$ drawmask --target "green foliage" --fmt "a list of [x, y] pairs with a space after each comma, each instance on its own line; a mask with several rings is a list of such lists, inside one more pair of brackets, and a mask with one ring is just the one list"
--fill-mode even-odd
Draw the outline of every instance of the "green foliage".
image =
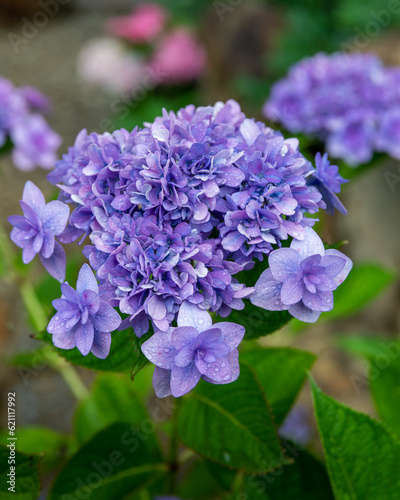
[[178, 433], [185, 444], [199, 454], [226, 466], [237, 469], [242, 469], [250, 473], [262, 473], [268, 470], [272, 461], [276, 461], [281, 454], [281, 450], [272, 417], [266, 401], [264, 393], [254, 371], [246, 365], [242, 365], [240, 377], [236, 382], [225, 385], [214, 385], [201, 381], [196, 388], [183, 401], [178, 414]]
[[319, 430], [323, 444], [329, 473], [336, 500], [397, 500], [400, 489], [400, 470], [399, 465], [400, 443], [388, 429], [368, 416], [357, 412], [339, 403], [326, 395], [312, 381], [312, 388], [314, 403]]
[[[333, 495], [328, 476], [325, 467], [309, 453], [303, 450], [299, 450], [292, 446], [288, 443], [288, 453], [295, 463], [286, 465], [282, 468], [262, 476], [249, 476], [244, 478], [242, 486], [238, 489], [245, 499], [255, 500], [333, 500]], [[228, 500], [234, 500], [242, 497], [238, 496], [239, 491]]]
[[394, 430], [399, 437], [400, 435], [400, 344], [398, 339], [390, 341], [384, 338], [360, 336], [343, 337], [338, 342], [341, 347], [354, 354], [368, 359], [370, 367], [368, 379], [375, 404], [381, 419]]
[[121, 500], [127, 493], [132, 494], [161, 477], [165, 475], [167, 466], [163, 463], [160, 451], [149, 446], [145, 435], [140, 434], [131, 425], [124, 423], [116, 423], [101, 431], [91, 439], [71, 458], [55, 481], [50, 491], [49, 500], [70, 500], [74, 499], [79, 500], [84, 495], [86, 499], [107, 500]]
[[[6, 446], [0, 445], [0, 500], [35, 500], [39, 497], [40, 485], [38, 470], [38, 464], [42, 457], [31, 454], [27, 454], [17, 451], [15, 453], [15, 464], [8, 463], [10, 455], [10, 449]], [[12, 485], [6, 482], [10, 480], [9, 474], [11, 466], [15, 468], [15, 492], [9, 490]], [[11, 444], [13, 441], [9, 441]]]
[[244, 339], [247, 340], [255, 339], [275, 332], [284, 326], [294, 318], [286, 311], [270, 311], [254, 306], [250, 301], [246, 300], [245, 303], [245, 308], [241, 311], [233, 310], [227, 319], [219, 317], [215, 318], [217, 322], [226, 321], [236, 323], [242, 325], [246, 330]]
[[[389, 357], [386, 352], [381, 359], [377, 358], [369, 360], [371, 364], [370, 379], [370, 385], [374, 401], [381, 419], [393, 429], [400, 438], [400, 360], [398, 357], [394, 358]], [[400, 344], [396, 342], [397, 355], [398, 356], [400, 352]], [[382, 370], [377, 367], [376, 362], [383, 366]]]
[[[64, 452], [68, 450], [70, 446], [70, 441], [69, 437], [45, 427], [32, 426], [30, 427], [19, 427], [16, 443], [16, 449], [20, 452], [31, 455], [33, 454], [42, 455], [43, 457], [39, 464], [39, 468], [41, 472], [45, 472], [59, 466], [63, 459]], [[6, 432], [0, 433], [1, 442], [6, 442], [7, 437]]]
[[245, 352], [240, 355], [242, 364], [244, 363], [250, 367], [256, 372], [258, 380], [265, 392], [269, 404], [272, 410], [277, 426], [281, 425], [283, 421], [290, 409], [306, 377], [308, 371], [311, 367], [315, 360], [315, 356], [310, 353], [288, 348], [269, 348], [267, 349], [259, 349]]
[[[131, 372], [137, 369], [138, 366], [144, 366], [144, 356], [140, 349], [140, 344], [148, 337], [143, 337], [139, 340], [131, 329], [121, 331], [117, 331], [112, 334], [112, 340], [110, 352], [107, 358], [103, 360], [96, 357], [91, 353], [84, 357], [76, 347], [70, 350], [55, 348], [58, 354], [72, 364], [95, 370], [110, 372]], [[51, 335], [46, 332], [36, 334], [35, 338], [46, 342], [52, 345]]]
[[148, 416], [146, 411], [136, 394], [134, 390], [134, 385], [127, 375], [123, 377], [111, 374], [100, 374], [96, 380], [89, 395], [78, 407], [75, 416], [74, 425], [75, 433], [80, 443], [85, 442], [100, 430], [116, 422], [123, 422], [140, 427], [142, 423]]

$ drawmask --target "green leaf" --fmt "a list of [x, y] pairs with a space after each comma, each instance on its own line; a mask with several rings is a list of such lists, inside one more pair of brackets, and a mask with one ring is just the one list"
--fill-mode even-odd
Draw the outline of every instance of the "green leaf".
[[258, 379], [264, 390], [269, 404], [272, 410], [277, 425], [280, 426], [290, 409], [306, 377], [308, 371], [316, 359], [315, 355], [311, 353], [290, 348], [267, 348], [247, 351], [240, 354], [241, 362], [251, 367], [256, 372]]
[[[72, 364], [95, 370], [110, 372], [131, 372], [140, 360], [143, 355], [137, 346], [144, 340], [137, 338], [131, 329], [113, 332], [110, 353], [106, 359], [100, 359], [96, 357], [91, 353], [84, 357], [76, 347], [70, 350], [54, 348], [60, 356], [64, 358]], [[52, 345], [51, 335], [46, 332], [43, 332], [35, 336], [36, 339], [44, 341]]]
[[339, 346], [351, 353], [366, 358], [369, 362], [370, 367], [368, 379], [375, 405], [382, 420], [387, 424], [400, 436], [400, 355], [400, 343], [396, 340], [389, 341], [387, 338], [380, 338], [368, 336], [348, 336], [337, 339]]
[[[18, 451], [28, 454], [45, 454], [39, 465], [40, 471], [48, 471], [58, 465], [63, 454], [69, 448], [70, 442], [69, 437], [45, 427], [34, 426], [30, 427], [19, 427], [16, 443], [16, 447]], [[6, 442], [7, 435], [5, 431], [0, 433], [1, 442]]]
[[77, 438], [81, 443], [89, 439], [97, 432], [115, 422], [124, 422], [133, 425], [140, 426], [144, 420], [148, 418], [147, 412], [135, 393], [134, 388], [134, 383], [125, 374], [125, 379], [118, 375], [108, 374], [100, 374], [96, 380], [89, 395], [85, 400], [81, 402], [77, 409], [74, 420], [74, 427]]
[[167, 467], [163, 462], [159, 451], [147, 446], [146, 436], [140, 435], [130, 424], [116, 423], [99, 432], [78, 451], [66, 465], [57, 478], [51, 489], [48, 500], [78, 500], [82, 498], [97, 500], [120, 500], [129, 493], [131, 494], [158, 479], [166, 473]]
[[275, 461], [281, 454], [281, 449], [275, 427], [263, 391], [254, 371], [246, 365], [242, 365], [240, 376], [234, 383], [223, 385], [214, 385], [201, 381], [194, 391], [184, 398], [178, 413], [178, 432], [183, 442], [190, 448], [201, 455], [231, 468], [244, 470], [250, 473], [262, 473], [270, 467], [271, 462]]
[[394, 435], [384, 426], [368, 416], [351, 409], [324, 394], [312, 380], [312, 390], [318, 426], [325, 452], [328, 470], [336, 500], [395, 500], [399, 498], [400, 484], [400, 469], [399, 465], [400, 449], [400, 443]]
[[255, 339], [275, 332], [287, 324], [287, 323], [294, 318], [286, 311], [270, 311], [254, 306], [250, 301], [246, 300], [246, 304], [244, 309], [240, 311], [233, 310], [227, 318], [216, 317], [216, 322], [226, 321], [236, 323], [242, 325], [246, 330], [244, 338], [246, 340]]
[[[381, 419], [392, 428], [395, 433], [400, 437], [400, 359], [391, 357], [386, 353], [378, 357], [370, 360], [370, 382], [371, 390], [375, 404]], [[397, 351], [400, 351], [399, 344], [392, 344], [397, 345]]]
[[[262, 476], [251, 476], [245, 477], [241, 491], [243, 498], [254, 500], [331, 500], [334, 499], [327, 472], [324, 466], [308, 452], [301, 450], [297, 450], [289, 445], [288, 455], [294, 459], [294, 463], [286, 465], [282, 468]], [[242, 498], [236, 494], [232, 499]]]
[[[38, 465], [42, 457], [31, 454], [27, 454], [14, 450], [15, 454], [15, 463], [9, 463], [11, 452], [11, 448], [6, 446], [0, 445], [0, 500], [37, 500], [40, 490], [40, 484], [38, 472]], [[10, 467], [15, 467], [15, 484], [7, 483], [11, 480], [10, 471]], [[14, 491], [9, 489], [14, 487]], [[9, 444], [13, 442], [10, 439]], [[14, 459], [11, 456], [11, 461]]]

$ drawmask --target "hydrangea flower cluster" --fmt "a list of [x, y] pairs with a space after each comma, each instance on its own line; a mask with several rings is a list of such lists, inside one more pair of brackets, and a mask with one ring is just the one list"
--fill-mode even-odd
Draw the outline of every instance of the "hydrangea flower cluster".
[[13, 143], [12, 156], [13, 162], [18, 169], [28, 172], [37, 166], [47, 169], [52, 169], [57, 158], [57, 150], [62, 142], [60, 136], [51, 129], [41, 114], [48, 109], [48, 102], [44, 95], [35, 89], [30, 87], [15, 88], [9, 80], [0, 77], [0, 151], [8, 139]]
[[[64, 244], [88, 237], [90, 241], [82, 250], [100, 283], [86, 288], [78, 282], [77, 293], [63, 285], [63, 302], [56, 302], [57, 314], [49, 326], [49, 332], [63, 337], [59, 344], [67, 348], [77, 345], [83, 353], [106, 354], [96, 347], [96, 330], [107, 335], [118, 321], [97, 325], [99, 297], [108, 307], [117, 307], [126, 317], [119, 329], [132, 326], [138, 338], [147, 333], [151, 322], [154, 333], [142, 346], [143, 352], [156, 366], [153, 382], [158, 396], [179, 396], [191, 390], [201, 378], [212, 383], [229, 383], [239, 375], [237, 347], [244, 335], [244, 327], [223, 322], [212, 325], [211, 312], [226, 318], [233, 309], [243, 310], [245, 297], [270, 310], [287, 310], [299, 318], [298, 308], [307, 308], [304, 321], [315, 321], [320, 312], [328, 309], [320, 302], [345, 278], [346, 258], [324, 252], [322, 243], [311, 228], [316, 219], [310, 217], [320, 209], [344, 209], [336, 195], [343, 180], [325, 156], [316, 158], [317, 169], [299, 152], [297, 139], [284, 139], [281, 134], [243, 114], [237, 102], [230, 101], [205, 107], [188, 106], [175, 113], [166, 111], [153, 122], [129, 132], [123, 129], [101, 135], [83, 130], [71, 147], [48, 176], [49, 181], [60, 188], [60, 203], [70, 205], [72, 210], [67, 227], [57, 238]], [[271, 276], [267, 284], [264, 273], [254, 288], [247, 287], [237, 279], [237, 273], [252, 268], [256, 259], [261, 260], [269, 256], [271, 270], [278, 252], [289, 253], [286, 273]], [[290, 277], [297, 294], [288, 298], [283, 292]], [[263, 285], [277, 290], [272, 300], [265, 300]], [[284, 243], [292, 238], [292, 249], [281, 248]], [[312, 249], [312, 253], [298, 253], [300, 248]], [[89, 289], [97, 296], [82, 296]]]
[[313, 57], [305, 59], [294, 65], [286, 77], [274, 85], [269, 98], [264, 105], [263, 112], [267, 118], [279, 122], [292, 133], [299, 132], [315, 136], [324, 141], [328, 152], [331, 156], [342, 159], [352, 166], [368, 162], [375, 151], [384, 152], [395, 158], [400, 160], [400, 68], [384, 68], [379, 58], [371, 54], [350, 54], [338, 53], [330, 55], [320, 53]]

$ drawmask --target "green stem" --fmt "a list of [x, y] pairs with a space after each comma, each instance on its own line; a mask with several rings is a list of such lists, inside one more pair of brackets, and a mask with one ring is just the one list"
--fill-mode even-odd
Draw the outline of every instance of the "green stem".
[[[169, 461], [168, 459], [169, 467], [169, 493], [174, 495], [176, 487], [177, 475], [179, 467], [178, 458], [178, 452], [179, 442], [177, 428], [177, 409], [174, 407], [172, 415], [172, 426], [171, 437], [169, 445]], [[173, 403], [177, 404], [175, 399]]]
[[35, 330], [39, 331], [43, 331], [46, 327], [47, 323], [47, 316], [36, 294], [35, 290], [31, 284], [26, 281], [20, 282], [20, 292], [24, 302], [34, 326]]
[[50, 361], [50, 366], [54, 369], [60, 373], [67, 385], [76, 398], [80, 401], [84, 400], [88, 396], [89, 392], [76, 371], [76, 370], [63, 359], [61, 357], [57, 357]]

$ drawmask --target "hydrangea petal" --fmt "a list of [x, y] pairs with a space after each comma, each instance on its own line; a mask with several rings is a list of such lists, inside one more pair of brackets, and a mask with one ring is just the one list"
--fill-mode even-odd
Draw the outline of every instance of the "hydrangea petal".
[[305, 230], [305, 236], [303, 240], [298, 240], [294, 239], [291, 244], [290, 247], [298, 252], [303, 259], [313, 255], [318, 254], [322, 256], [325, 254], [325, 249], [322, 241], [315, 231], [312, 228], [308, 227]]
[[171, 372], [171, 392], [174, 397], [180, 397], [189, 392], [196, 386], [200, 379], [201, 375], [196, 366], [194, 362], [183, 368], [176, 366], [174, 366]]
[[266, 269], [261, 275], [255, 286], [255, 290], [251, 296], [249, 297], [252, 304], [265, 309], [273, 311], [278, 311], [287, 309], [288, 307], [284, 305], [280, 299], [280, 296], [282, 287], [282, 283], [274, 279], [270, 269]]
[[171, 371], [155, 366], [153, 377], [153, 385], [156, 395], [160, 398], [164, 398], [171, 395], [171, 386], [170, 388], [171, 380]]
[[196, 305], [191, 303], [185, 300], [181, 305], [178, 313], [177, 322], [179, 327], [184, 326], [190, 326], [194, 328], [199, 332], [201, 332], [210, 329], [212, 326], [212, 320], [210, 314]]
[[170, 370], [173, 368], [176, 351], [172, 344], [172, 335], [170, 331], [166, 332], [156, 332], [146, 341], [142, 344], [141, 349], [146, 358], [158, 367]]
[[270, 269], [273, 277], [278, 281], [284, 281], [296, 275], [300, 268], [300, 264], [302, 259], [300, 255], [297, 251], [292, 248], [284, 248], [271, 252], [268, 260]]

